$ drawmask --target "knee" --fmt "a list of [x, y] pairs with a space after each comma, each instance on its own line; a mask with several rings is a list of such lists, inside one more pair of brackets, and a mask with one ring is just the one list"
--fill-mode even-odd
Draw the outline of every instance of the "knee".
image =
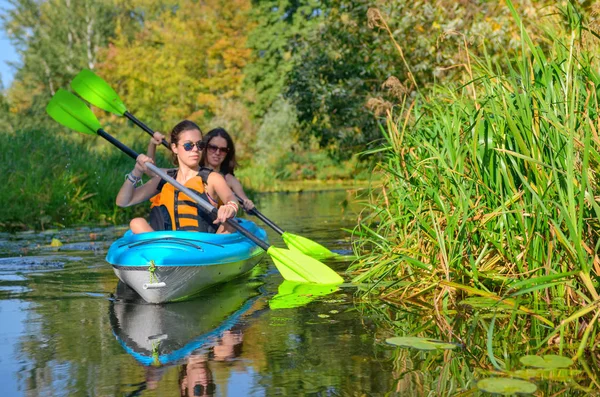
[[143, 218], [135, 218], [130, 221], [129, 227], [134, 234], [137, 234], [146, 232], [151, 231], [151, 229], [149, 225], [145, 219]]

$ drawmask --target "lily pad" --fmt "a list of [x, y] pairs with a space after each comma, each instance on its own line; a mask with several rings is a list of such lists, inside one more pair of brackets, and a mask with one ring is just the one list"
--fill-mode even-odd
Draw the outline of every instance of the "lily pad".
[[583, 371], [578, 370], [564, 369], [555, 369], [529, 368], [513, 371], [508, 374], [516, 378], [527, 379], [544, 379], [554, 381], [567, 381], [572, 380], [578, 377]]
[[386, 339], [386, 342], [389, 344], [396, 345], [401, 347], [410, 348], [414, 348], [420, 350], [450, 350], [456, 348], [456, 344], [431, 339], [419, 337], [394, 337]]
[[524, 365], [537, 368], [553, 369], [556, 368], [566, 368], [572, 365], [573, 361], [567, 357], [556, 355], [548, 355], [540, 356], [532, 355], [528, 355], [520, 358], [520, 362]]
[[487, 378], [479, 381], [477, 384], [478, 389], [486, 392], [505, 395], [520, 394], [532, 394], [537, 390], [537, 386], [530, 382], [521, 379], [501, 378]]

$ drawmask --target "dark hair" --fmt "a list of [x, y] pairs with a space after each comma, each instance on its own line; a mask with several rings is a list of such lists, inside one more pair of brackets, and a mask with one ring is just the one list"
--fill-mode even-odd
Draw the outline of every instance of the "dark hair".
[[225, 175], [230, 174], [234, 175], [234, 171], [238, 164], [236, 160], [234, 143], [231, 137], [225, 129], [219, 127], [213, 129], [208, 132], [204, 138], [205, 147], [202, 152], [202, 155], [200, 163], [203, 167], [207, 165], [207, 147], [211, 140], [216, 137], [220, 137], [224, 138], [227, 142], [227, 147], [229, 150], [227, 154], [220, 167], [220, 170], [215, 170]]
[[[170, 134], [170, 144], [177, 144], [179, 141], [179, 137], [183, 132], [192, 130], [196, 130], [200, 131], [201, 135], [203, 135], [202, 131], [199, 126], [195, 123], [189, 120], [183, 120], [174, 126]], [[172, 160], [175, 165], [178, 165], [177, 155], [174, 152], [172, 155]]]

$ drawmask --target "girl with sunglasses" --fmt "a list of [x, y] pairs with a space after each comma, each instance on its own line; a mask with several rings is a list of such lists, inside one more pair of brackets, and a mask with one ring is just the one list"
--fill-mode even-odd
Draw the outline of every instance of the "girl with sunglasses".
[[202, 166], [218, 172], [224, 176], [228, 185], [238, 197], [242, 199], [244, 209], [248, 211], [254, 209], [254, 204], [246, 195], [240, 182], [234, 175], [234, 171], [237, 164], [235, 154], [235, 147], [232, 138], [224, 128], [215, 128], [208, 132], [204, 139], [205, 145], [202, 152], [201, 161]]
[[[196, 124], [185, 119], [174, 127], [170, 137], [174, 163], [179, 167], [165, 172], [215, 206], [220, 202], [227, 203], [218, 207], [218, 215], [214, 221], [202, 208], [187, 196], [159, 177], [151, 174], [145, 165], [146, 161], [153, 163], [152, 158], [143, 154], [138, 156], [134, 170], [128, 175], [116, 198], [117, 205], [121, 207], [133, 206], [161, 194], [151, 211], [149, 224], [144, 218], [134, 218], [129, 225], [133, 233], [142, 233], [157, 230], [182, 230], [215, 233], [232, 232], [227, 227], [215, 225], [234, 217], [238, 209], [234, 194], [221, 174], [204, 169], [200, 166], [201, 152], [203, 147], [202, 132]], [[163, 139], [162, 133], [155, 133], [150, 145], [155, 145]], [[153, 178], [143, 185], [138, 186], [144, 172]]]

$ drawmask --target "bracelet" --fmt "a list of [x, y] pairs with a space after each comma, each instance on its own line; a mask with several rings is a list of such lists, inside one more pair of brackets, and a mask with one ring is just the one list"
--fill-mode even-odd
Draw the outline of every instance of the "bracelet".
[[126, 174], [126, 179], [130, 182], [131, 182], [133, 186], [139, 185], [142, 179], [141, 177], [137, 177], [131, 174], [132, 173], [127, 173], [129, 174]]
[[233, 201], [230, 201], [225, 204], [226, 205], [232, 206], [235, 209], [236, 213], [239, 209], [239, 207], [237, 203]]

